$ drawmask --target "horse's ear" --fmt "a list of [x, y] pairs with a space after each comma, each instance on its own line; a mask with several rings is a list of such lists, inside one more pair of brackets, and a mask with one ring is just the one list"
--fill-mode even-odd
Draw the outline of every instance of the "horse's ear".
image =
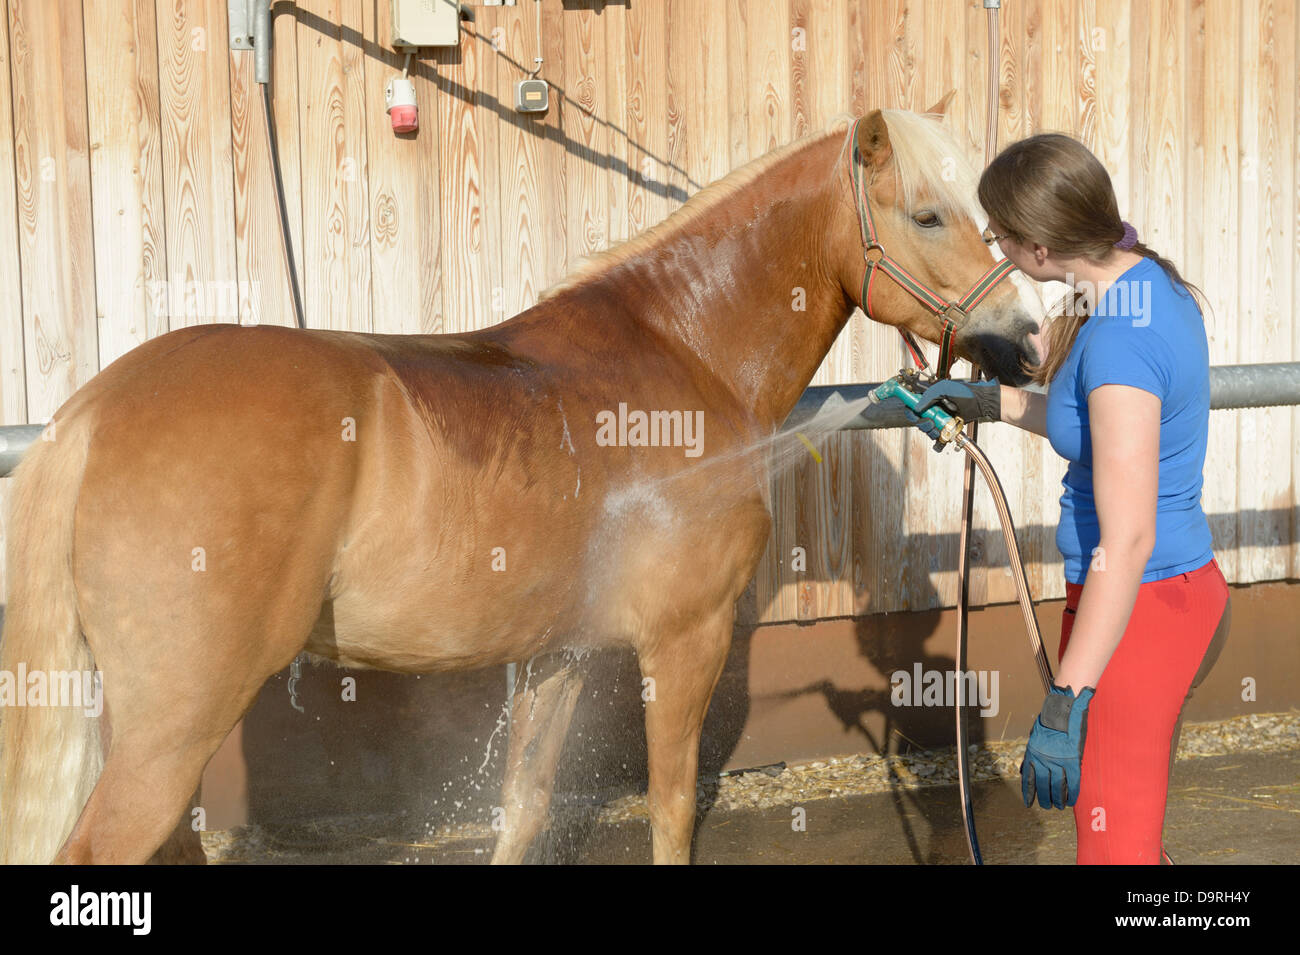
[[866, 164], [881, 166], [888, 160], [892, 152], [888, 129], [881, 111], [878, 109], [862, 118], [858, 126], [855, 147]]
[[956, 93], [955, 87], [946, 94], [933, 106], [925, 112], [933, 114], [946, 114], [947, 109]]

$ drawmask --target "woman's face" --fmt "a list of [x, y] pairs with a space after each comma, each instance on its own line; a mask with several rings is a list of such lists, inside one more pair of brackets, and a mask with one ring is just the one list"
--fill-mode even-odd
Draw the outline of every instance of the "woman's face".
[[1002, 252], [1022, 272], [1031, 279], [1042, 282], [1057, 280], [1059, 269], [1052, 268], [1047, 260], [1048, 254], [1044, 247], [1036, 247], [1042, 251], [1036, 253], [1034, 244], [1023, 244], [1008, 234], [1005, 226], [994, 217], [990, 217], [988, 227], [994, 235], [999, 237], [997, 243]]

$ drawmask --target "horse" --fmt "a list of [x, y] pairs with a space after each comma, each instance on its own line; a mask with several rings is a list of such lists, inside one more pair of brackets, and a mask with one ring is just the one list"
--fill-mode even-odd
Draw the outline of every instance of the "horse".
[[[547, 820], [555, 768], [583, 681], [579, 659], [590, 647], [634, 647], [643, 678], [654, 862], [690, 862], [701, 725], [729, 650], [737, 600], [753, 575], [771, 532], [769, 472], [757, 448], [776, 434], [854, 309], [935, 343], [943, 321], [898, 283], [863, 280], [870, 256], [854, 184], [861, 179], [876, 242], [917, 279], [951, 301], [991, 267], [971, 172], [942, 123], [951, 92], [927, 113], [879, 109], [770, 152], [703, 189], [660, 225], [589, 259], [522, 313], [490, 328], [455, 335], [390, 335], [223, 324], [186, 327], [153, 338], [105, 368], [63, 404], [15, 472], [8, 533], [9, 599], [0, 668], [100, 673], [104, 710], [96, 719], [73, 707], [5, 707], [0, 714], [0, 853], [6, 862], [123, 863], [204, 860], [189, 814], [203, 769], [265, 682], [304, 651], [346, 666], [425, 674], [527, 661], [513, 691], [501, 830], [491, 861], [517, 863]], [[971, 310], [952, 347], [1004, 383], [1023, 384], [1037, 359], [1037, 322], [1013, 283], [1003, 283]]]

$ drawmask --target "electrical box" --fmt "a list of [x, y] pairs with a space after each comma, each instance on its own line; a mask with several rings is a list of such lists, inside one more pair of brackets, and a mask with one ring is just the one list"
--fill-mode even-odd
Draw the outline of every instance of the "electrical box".
[[454, 0], [391, 0], [392, 44], [394, 48], [409, 48], [443, 46], [459, 47], [459, 20], [460, 4]]
[[549, 104], [548, 85], [544, 79], [529, 78], [516, 82], [515, 109], [520, 112], [546, 112]]

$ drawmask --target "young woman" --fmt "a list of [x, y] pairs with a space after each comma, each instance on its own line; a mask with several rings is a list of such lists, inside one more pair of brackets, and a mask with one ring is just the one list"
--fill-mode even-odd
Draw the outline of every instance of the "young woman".
[[1025, 805], [1074, 806], [1078, 863], [1159, 863], [1164, 856], [1161, 835], [1183, 704], [1214, 664], [1226, 636], [1229, 605], [1227, 584], [1212, 554], [1210, 529], [1200, 504], [1209, 414], [1208, 344], [1201, 311], [1174, 265], [1138, 240], [1134, 227], [1120, 219], [1110, 177], [1086, 146], [1062, 134], [1042, 134], [1010, 145], [983, 172], [978, 195], [990, 218], [985, 238], [1035, 281], [1063, 281], [1074, 287], [1045, 329], [1047, 352], [1033, 379], [1048, 388], [1047, 396], [993, 383], [940, 382], [927, 391], [921, 410], [938, 400], [967, 420], [1002, 420], [1046, 437], [1067, 463], [1056, 542], [1065, 562], [1066, 596], [1056, 682], [1033, 726], [1021, 770]]

